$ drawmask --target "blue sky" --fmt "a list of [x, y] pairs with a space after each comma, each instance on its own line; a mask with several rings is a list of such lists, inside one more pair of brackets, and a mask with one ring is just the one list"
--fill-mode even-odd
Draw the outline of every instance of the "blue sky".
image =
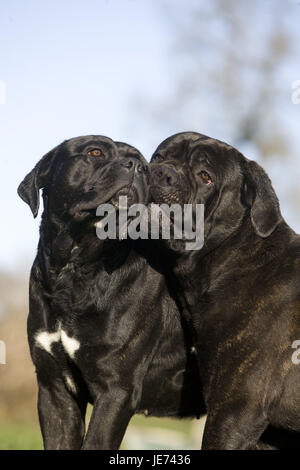
[[[0, 17], [0, 79], [6, 83], [6, 105], [0, 105], [0, 149], [2, 172], [0, 192], [2, 220], [0, 262], [0, 267], [13, 268], [20, 262], [27, 265], [33, 257], [37, 243], [39, 219], [33, 220], [28, 207], [15, 195], [18, 184], [44, 153], [62, 141], [73, 136], [91, 134], [102, 134], [134, 144], [146, 153], [151, 153], [150, 143], [141, 136], [136, 136], [134, 122], [130, 122], [128, 110], [132, 95], [141, 94], [162, 93], [167, 85], [164, 81], [164, 51], [168, 43], [167, 31], [155, 3], [150, 1], [118, 0], [58, 1], [44, 2], [30, 1], [14, 1], [2, 3]], [[148, 142], [148, 147], [142, 144]]]
[[[1, 228], [0, 269], [16, 270], [19, 266], [28, 270], [33, 259], [38, 241], [38, 229], [40, 217], [33, 219], [30, 210], [16, 194], [17, 186], [44, 153], [65, 139], [79, 135], [101, 134], [133, 144], [148, 158], [158, 143], [169, 134], [182, 130], [171, 126], [152, 127], [134, 99], [139, 96], [160, 103], [172, 88], [173, 83], [168, 64], [168, 56], [175, 36], [159, 6], [159, 0], [116, 0], [56, 1], [13, 0], [9, 2], [2, 2], [0, 9], [0, 80], [6, 84], [6, 104], [0, 104], [0, 135], [1, 177], [0, 194], [2, 223]], [[275, 186], [280, 195], [281, 190], [280, 181], [281, 168], [274, 165], [267, 168], [275, 177]], [[290, 120], [296, 135], [298, 124], [295, 120], [295, 107], [290, 104]], [[288, 97], [291, 80], [298, 79], [294, 63], [293, 77], [287, 74], [286, 88]], [[184, 21], [184, 2], [173, 0], [172, 4], [181, 4], [181, 20]], [[218, 110], [207, 109], [211, 115]], [[202, 128], [196, 130], [206, 132], [210, 129]], [[300, 174], [299, 161], [296, 173]], [[219, 138], [226, 137], [210, 133]], [[190, 122], [188, 115], [185, 123]]]

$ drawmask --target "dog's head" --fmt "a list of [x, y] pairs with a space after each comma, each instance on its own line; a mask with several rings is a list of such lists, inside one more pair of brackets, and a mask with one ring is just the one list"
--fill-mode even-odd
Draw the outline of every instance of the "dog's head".
[[95, 216], [97, 207], [103, 203], [116, 203], [120, 194], [128, 197], [128, 204], [139, 203], [144, 203], [148, 201], [148, 186], [147, 163], [138, 150], [131, 146], [120, 142], [115, 142], [109, 138], [102, 136], [85, 136], [71, 139], [64, 142], [45, 155], [25, 178], [18, 188], [18, 194], [30, 207], [34, 216], [37, 216], [39, 208], [39, 191], [43, 187], [44, 209], [59, 219], [67, 223], [70, 219], [81, 222]]
[[187, 132], [174, 135], [161, 143], [152, 156], [150, 167], [150, 177], [151, 193], [155, 202], [171, 204], [176, 203], [182, 204], [205, 204], [205, 244], [211, 240], [218, 241], [225, 238], [237, 229], [248, 213], [253, 227], [259, 237], [268, 237], [275, 229], [282, 219], [277, 198], [267, 175], [263, 169], [255, 162], [247, 159], [233, 147], [221, 141], [193, 132]]

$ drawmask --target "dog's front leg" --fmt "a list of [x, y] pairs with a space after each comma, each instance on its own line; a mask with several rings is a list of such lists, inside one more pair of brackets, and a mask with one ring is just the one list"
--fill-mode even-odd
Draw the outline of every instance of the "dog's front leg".
[[133, 395], [132, 390], [126, 390], [123, 388], [115, 386], [115, 387], [104, 392], [100, 393], [94, 405], [93, 411], [84, 442], [83, 449], [87, 449], [110, 450], [119, 448], [129, 422], [135, 411], [132, 401]]
[[230, 409], [222, 408], [216, 411], [209, 412], [206, 423], [204, 433], [202, 445], [202, 450], [238, 450], [255, 449], [263, 432], [268, 427], [268, 422], [261, 412], [257, 409], [251, 409], [251, 407], [242, 407], [233, 404]]
[[86, 402], [77, 400], [67, 391], [63, 382], [59, 380], [51, 384], [51, 388], [39, 383], [38, 402], [38, 408], [40, 424], [44, 443], [45, 450], [76, 450], [80, 449], [83, 441], [85, 429], [85, 420]]

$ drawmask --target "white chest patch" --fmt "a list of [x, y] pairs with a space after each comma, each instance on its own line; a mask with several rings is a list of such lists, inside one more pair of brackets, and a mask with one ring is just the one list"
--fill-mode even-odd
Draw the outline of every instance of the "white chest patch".
[[65, 352], [69, 355], [71, 359], [75, 359], [75, 353], [80, 347], [80, 342], [73, 337], [68, 336], [66, 332], [59, 326], [56, 332], [50, 333], [46, 331], [41, 331], [36, 334], [35, 339], [37, 345], [41, 348], [45, 350], [50, 354], [52, 354], [52, 344], [57, 342], [61, 342]]
[[60, 332], [51, 333], [45, 332], [47, 331], [42, 331], [37, 334], [35, 338], [36, 342], [40, 347], [44, 349], [50, 354], [52, 354], [51, 347], [52, 347], [52, 343], [57, 342], [60, 340]]
[[70, 337], [66, 334], [64, 330], [61, 330], [61, 339], [63, 346], [65, 350], [73, 360], [75, 356], [75, 352], [80, 348], [80, 344], [79, 341], [74, 338]]

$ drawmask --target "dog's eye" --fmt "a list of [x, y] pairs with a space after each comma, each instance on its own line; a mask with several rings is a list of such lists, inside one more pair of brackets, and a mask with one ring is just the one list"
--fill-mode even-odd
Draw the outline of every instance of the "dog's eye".
[[102, 151], [100, 149], [96, 148], [94, 149], [93, 149], [89, 151], [88, 150], [88, 155], [91, 156], [95, 156], [97, 157], [102, 155]]
[[163, 161], [164, 159], [164, 157], [158, 153], [154, 155], [153, 156], [151, 161]]
[[205, 184], [208, 185], [212, 183], [212, 180], [210, 176], [206, 171], [202, 170], [199, 174]]

